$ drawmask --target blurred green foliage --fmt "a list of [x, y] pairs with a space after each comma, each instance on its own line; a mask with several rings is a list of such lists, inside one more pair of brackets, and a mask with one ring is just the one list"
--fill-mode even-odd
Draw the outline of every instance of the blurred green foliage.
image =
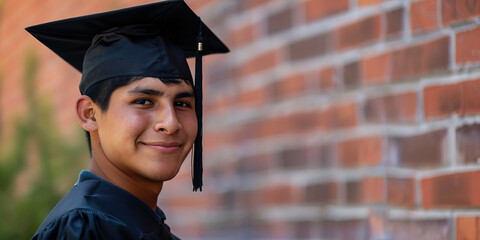
[[40, 99], [36, 93], [35, 78], [38, 66], [38, 59], [33, 51], [27, 51], [24, 69], [23, 84], [29, 112], [15, 123], [13, 137], [6, 143], [1, 143], [0, 163], [0, 239], [29, 239], [34, 233], [47, 214], [76, 181], [79, 171], [83, 168], [88, 167], [89, 154], [85, 139], [81, 130], [73, 139], [65, 139], [56, 128], [53, 118], [53, 111], [45, 99]]
[[0, 0], [0, 18], [2, 16], [2, 12], [5, 0]]

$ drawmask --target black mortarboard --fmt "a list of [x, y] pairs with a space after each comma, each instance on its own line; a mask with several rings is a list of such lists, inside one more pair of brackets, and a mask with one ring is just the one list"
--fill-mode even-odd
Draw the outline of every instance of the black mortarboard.
[[192, 82], [192, 77], [185, 58], [196, 57], [195, 78], [196, 108], [198, 131], [194, 146], [194, 157], [192, 171], [192, 175], [194, 191], [202, 188], [202, 101], [203, 97], [202, 84], [202, 56], [214, 53], [227, 53], [228, 49], [186, 4], [183, 0], [169, 0], [160, 2], [112, 11], [67, 19], [29, 27], [25, 29], [41, 42], [82, 73], [82, 79], [80, 85], [80, 91], [83, 95], [87, 89], [95, 83], [115, 77], [124, 76], [145, 76], [163, 78], [181, 78]]

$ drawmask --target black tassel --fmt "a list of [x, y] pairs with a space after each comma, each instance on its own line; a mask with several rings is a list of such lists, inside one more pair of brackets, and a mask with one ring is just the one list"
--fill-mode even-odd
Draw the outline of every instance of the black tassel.
[[203, 40], [201, 29], [201, 20], [200, 23], [199, 32], [197, 38], [197, 51], [195, 61], [195, 86], [196, 100], [195, 105], [197, 120], [197, 127], [198, 125], [197, 135], [194, 144], [193, 170], [192, 177], [193, 187], [193, 191], [202, 190], [203, 182], [202, 178], [203, 172], [203, 142], [202, 144], [203, 126], [202, 122], [203, 114], [203, 85], [202, 62]]

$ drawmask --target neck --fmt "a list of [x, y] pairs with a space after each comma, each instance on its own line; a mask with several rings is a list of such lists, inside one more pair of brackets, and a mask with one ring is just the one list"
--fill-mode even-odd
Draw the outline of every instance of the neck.
[[92, 173], [113, 184], [125, 190], [133, 195], [149, 206], [155, 212], [157, 205], [157, 200], [158, 196], [161, 191], [164, 182], [152, 182], [138, 176], [130, 175], [120, 170], [114, 166], [108, 161], [98, 161], [93, 157], [92, 157], [90, 169]]

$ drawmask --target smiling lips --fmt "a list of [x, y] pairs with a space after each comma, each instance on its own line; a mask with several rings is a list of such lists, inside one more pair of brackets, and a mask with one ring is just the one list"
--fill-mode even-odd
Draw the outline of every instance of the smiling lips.
[[180, 143], [170, 142], [172, 143], [164, 142], [148, 142], [143, 144], [150, 148], [154, 149], [163, 153], [172, 153], [180, 149], [182, 145]]

